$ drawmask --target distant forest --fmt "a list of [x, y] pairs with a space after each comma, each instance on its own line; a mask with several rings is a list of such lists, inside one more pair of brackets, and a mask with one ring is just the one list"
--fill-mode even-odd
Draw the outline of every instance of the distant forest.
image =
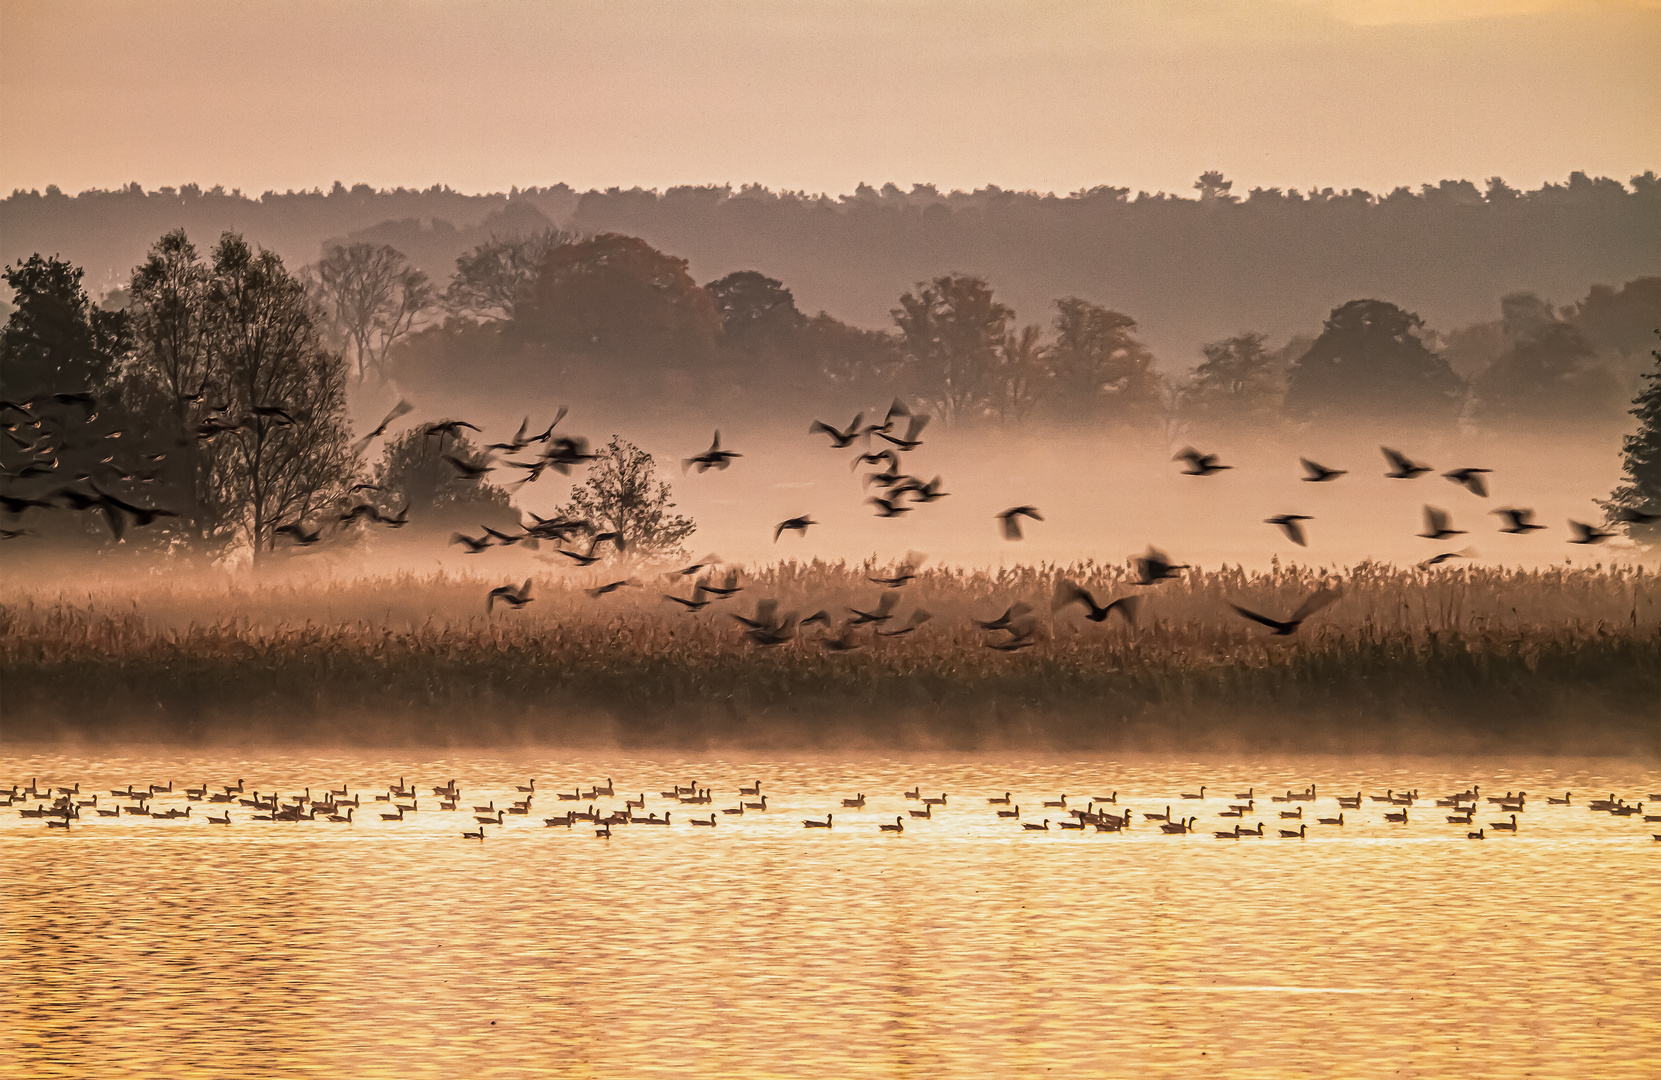
[[459, 257], [490, 240], [557, 227], [581, 234], [620, 232], [687, 261], [690, 275], [705, 283], [745, 269], [787, 283], [799, 307], [866, 329], [889, 329], [897, 295], [947, 273], [989, 281], [1022, 323], [1049, 324], [1056, 298], [1075, 297], [1133, 317], [1162, 370], [1178, 373], [1201, 361], [1200, 345], [1252, 329], [1281, 344], [1296, 334], [1317, 335], [1324, 314], [1354, 298], [1377, 298], [1417, 313], [1437, 332], [1494, 320], [1501, 295], [1529, 292], [1558, 307], [1584, 298], [1592, 284], [1615, 285], [1661, 272], [1661, 180], [1648, 171], [1626, 182], [1574, 173], [1563, 183], [1520, 192], [1496, 177], [1479, 186], [1464, 179], [1380, 194], [1361, 191], [1253, 189], [1242, 195], [1219, 173], [1206, 173], [1184, 197], [1103, 186], [1059, 196], [987, 187], [973, 192], [864, 187], [840, 197], [722, 186], [580, 192], [563, 185], [469, 196], [444, 188], [378, 191], [363, 185], [252, 196], [192, 185], [147, 192], [138, 186], [70, 195], [19, 191], [0, 202], [0, 259], [9, 265], [38, 252], [85, 268], [88, 290], [97, 298], [122, 285], [159, 235], [179, 227], [203, 243], [232, 230], [297, 267], [317, 261], [328, 244], [392, 245], [435, 282], [449, 279]]

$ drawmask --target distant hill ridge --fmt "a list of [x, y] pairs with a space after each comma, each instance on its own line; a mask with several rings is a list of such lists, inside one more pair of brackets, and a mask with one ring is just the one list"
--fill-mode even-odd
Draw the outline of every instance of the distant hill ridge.
[[1661, 272], [1661, 178], [1648, 171], [1627, 183], [1577, 172], [1564, 181], [1521, 192], [1494, 178], [1481, 186], [1458, 179], [1378, 195], [1358, 189], [1293, 191], [1256, 188], [1240, 197], [1219, 173], [1203, 175], [1192, 198], [1103, 186], [1062, 195], [984, 188], [971, 192], [863, 186], [841, 197], [769, 190], [756, 185], [576, 191], [564, 184], [469, 196], [444, 186], [378, 191], [363, 185], [249, 196], [217, 187], [93, 190], [74, 195], [17, 191], [0, 202], [0, 255], [8, 264], [38, 251], [83, 265], [94, 293], [119, 286], [159, 234], [182, 225], [199, 243], [233, 229], [297, 265], [315, 260], [325, 242], [349, 238], [391, 243], [442, 282], [457, 256], [486, 238], [553, 225], [632, 234], [687, 260], [700, 282], [740, 269], [756, 269], [790, 284], [803, 310], [824, 309], [857, 325], [886, 326], [897, 295], [918, 280], [953, 270], [985, 276], [1024, 321], [1048, 323], [1052, 299], [1075, 294], [1131, 314], [1168, 364], [1192, 364], [1199, 344], [1250, 326], [1279, 336], [1317, 327], [1329, 309], [1358, 296], [1377, 296], [1421, 313], [1432, 326], [1451, 327], [1494, 317], [1497, 296], [1525, 289], [1562, 304], [1582, 295], [1590, 282], [1616, 283]]

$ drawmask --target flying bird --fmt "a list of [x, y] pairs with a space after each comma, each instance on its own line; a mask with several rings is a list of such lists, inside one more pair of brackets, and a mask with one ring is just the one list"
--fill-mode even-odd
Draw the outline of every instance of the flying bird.
[[488, 535], [477, 538], [470, 537], [458, 532], [454, 532], [449, 541], [449, 545], [462, 544], [467, 548], [467, 554], [477, 554], [493, 545]]
[[729, 467], [731, 459], [742, 456], [739, 452], [721, 449], [719, 431], [716, 429], [710, 449], [701, 454], [683, 460], [683, 473], [696, 465], [698, 473], [702, 473], [711, 468], [723, 470]]
[[896, 637], [911, 633], [919, 627], [932, 619], [932, 614], [921, 608], [916, 608], [904, 625], [893, 631], [884, 631], [880, 627], [874, 631], [878, 636], [889, 637]]
[[1299, 546], [1307, 546], [1306, 535], [1300, 522], [1314, 520], [1309, 516], [1293, 514], [1282, 514], [1265, 520], [1266, 523], [1280, 527], [1288, 538]]
[[1442, 474], [1444, 478], [1463, 486], [1472, 493], [1480, 497], [1487, 498], [1489, 493], [1483, 475], [1491, 472], [1492, 470], [1480, 468], [1461, 468]]
[[1203, 454], [1191, 447], [1186, 447], [1173, 456], [1172, 461], [1181, 460], [1187, 462], [1188, 468], [1183, 471], [1183, 475], [1206, 476], [1232, 468], [1232, 466], [1222, 465], [1217, 454]]
[[284, 408], [277, 406], [253, 406], [251, 410], [252, 415], [256, 417], [273, 420], [281, 426], [292, 426], [297, 422]]
[[1302, 478], [1304, 482], [1327, 482], [1347, 474], [1347, 470], [1332, 469], [1300, 456], [1300, 463], [1306, 472], [1306, 476]]
[[1625, 507], [1615, 510], [1614, 520], [1621, 523], [1630, 524], [1646, 525], [1661, 521], [1661, 514], [1650, 513], [1629, 507]]
[[494, 469], [488, 457], [481, 463], [470, 462], [456, 455], [447, 453], [440, 456], [456, 470], [459, 475], [468, 479], [479, 479]]
[[722, 562], [718, 555], [712, 553], [703, 557], [688, 567], [672, 572], [672, 576], [689, 576], [710, 566], [718, 565]]
[[1431, 467], [1414, 461], [1399, 451], [1381, 446], [1381, 451], [1390, 465], [1390, 470], [1385, 475], [1390, 478], [1403, 479], [1413, 479], [1422, 474], [1432, 471]]
[[989, 631], [1008, 630], [1012, 624], [1028, 615], [1032, 609], [1030, 605], [1024, 602], [1017, 602], [1008, 608], [1002, 615], [992, 620], [974, 620], [981, 629]]
[[[803, 515], [780, 522], [775, 528], [775, 544], [784, 531], [793, 531], [799, 536], [804, 537], [809, 526], [818, 524], [811, 516]], [[689, 573], [701, 567], [694, 567], [681, 573]]]
[[406, 400], [401, 399], [375, 428], [362, 437], [353, 444], [352, 451], [354, 455], [361, 454], [374, 439], [385, 434], [392, 422], [413, 411], [413, 405]]
[[910, 511], [912, 507], [900, 505], [897, 500], [891, 500], [873, 496], [865, 501], [877, 507], [876, 517], [891, 518]]
[[831, 437], [833, 449], [843, 449], [850, 445], [863, 434], [861, 430], [864, 413], [858, 413], [846, 430], [839, 430], [819, 420], [814, 420], [809, 429], [809, 435], [823, 433]]
[[1239, 614], [1270, 628], [1276, 636], [1289, 636], [1295, 633], [1305, 620], [1341, 598], [1341, 592], [1333, 589], [1321, 589], [1311, 596], [1285, 621], [1276, 620], [1249, 610], [1231, 602], [1229, 606]]
[[691, 600], [669, 594], [663, 594], [664, 599], [674, 602], [683, 606], [690, 612], [697, 612], [712, 602], [706, 598], [707, 592], [702, 586], [695, 586]]
[[910, 409], [897, 397], [891, 404], [884, 417], [882, 423], [869, 425], [866, 429], [866, 434], [878, 434], [892, 431], [895, 419], [902, 416], [909, 417], [911, 414]]
[[1036, 521], [1045, 520], [1035, 506], [1023, 505], [1009, 508], [994, 516], [1000, 521], [1004, 540], [1018, 541], [1024, 538], [1019, 518], [1026, 517]]
[[273, 531], [278, 534], [283, 534], [291, 536], [296, 546], [310, 546], [319, 542], [321, 538], [321, 529], [310, 531], [306, 530], [300, 522], [294, 522], [276, 527]]
[[849, 625], [856, 626], [872, 623], [879, 624], [890, 620], [898, 601], [898, 595], [893, 592], [885, 592], [879, 597], [879, 601], [874, 612], [869, 612], [850, 607], [849, 610], [855, 618], [849, 619]]
[[[1103, 623], [1113, 611], [1117, 610], [1128, 625], [1134, 625], [1136, 613], [1140, 600], [1139, 596], [1124, 596], [1103, 606], [1098, 604], [1091, 592], [1065, 578], [1058, 580], [1051, 610], [1056, 611], [1073, 603], [1079, 603], [1087, 609], [1085, 616], [1089, 621]], [[982, 623], [983, 628], [995, 628]]]
[[1427, 539], [1441, 540], [1454, 535], [1463, 535], [1466, 531], [1450, 528], [1451, 521], [1447, 512], [1427, 504], [1423, 508], [1425, 531], [1417, 535]]
[[487, 613], [491, 612], [495, 603], [498, 599], [510, 605], [516, 610], [535, 599], [531, 596], [532, 579], [527, 578], [523, 584], [516, 588], [510, 585], [499, 586], [489, 592], [487, 599]]
[[1418, 564], [1421, 570], [1431, 568], [1456, 558], [1469, 558], [1471, 553], [1470, 548], [1464, 551], [1440, 553]]
[[1166, 553], [1154, 547], [1150, 546], [1144, 555], [1135, 560], [1138, 576], [1137, 585], [1151, 585], [1160, 581], [1179, 577], [1176, 571], [1191, 568], [1186, 564], [1173, 564]]
[[918, 571], [928, 555], [915, 551], [908, 551], [904, 559], [890, 577], [867, 577], [871, 582], [894, 588], [901, 587], [916, 579]]
[[531, 440], [527, 435], [529, 428], [529, 418], [527, 414], [515, 434], [508, 443], [489, 444], [485, 449], [490, 450], [500, 450], [510, 453], [515, 453], [530, 444]]
[[886, 429], [875, 432], [879, 437], [893, 444], [904, 451], [909, 451], [921, 445], [920, 433], [930, 420], [929, 416], [925, 414], [917, 414], [910, 416], [906, 435], [902, 438], [891, 435]]
[[1595, 526], [1570, 519], [1568, 523], [1570, 530], [1575, 536], [1568, 542], [1581, 545], [1598, 544], [1607, 538], [1617, 535], [1612, 532], [1599, 529]]
[[917, 503], [931, 503], [950, 494], [942, 490], [943, 478], [938, 475], [924, 484], [914, 477], [898, 482], [889, 489], [890, 498], [897, 498], [904, 494], [910, 494]]
[[584, 590], [591, 598], [598, 598], [624, 587], [634, 586], [639, 583], [632, 579], [616, 581], [593, 588]]
[[481, 432], [480, 428], [467, 422], [459, 420], [448, 420], [441, 422], [430, 424], [425, 429], [424, 436], [439, 435], [441, 442], [445, 436], [460, 437], [460, 430], [464, 428], [476, 432]]
[[1507, 520], [1507, 526], [1501, 529], [1501, 533], [1525, 535], [1530, 532], [1544, 530], [1545, 526], [1533, 523], [1532, 519], [1534, 510], [1525, 508], [1499, 508], [1490, 513], [1501, 516]]

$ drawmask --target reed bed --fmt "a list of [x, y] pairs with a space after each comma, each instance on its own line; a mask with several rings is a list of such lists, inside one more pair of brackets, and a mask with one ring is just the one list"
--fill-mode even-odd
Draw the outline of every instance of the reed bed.
[[[870, 608], [884, 590], [868, 580], [881, 566], [786, 562], [741, 574], [742, 593], [690, 615], [660, 596], [688, 585], [641, 573], [642, 585], [593, 600], [580, 589], [602, 579], [579, 575], [537, 577], [527, 607], [485, 614], [485, 592], [504, 581], [454, 573], [337, 579], [205, 580], [180, 589], [162, 579], [69, 589], [0, 589], [0, 708], [6, 739], [329, 740], [347, 742], [604, 744], [630, 746], [789, 748], [899, 747], [1073, 749], [1189, 747], [1337, 750], [1465, 749], [1654, 754], [1661, 750], [1661, 594], [1654, 574], [1632, 567], [1523, 570], [1483, 567], [1426, 572], [1370, 563], [1333, 570], [1290, 565], [1259, 573], [1224, 567], [1141, 588], [1123, 566], [931, 569], [900, 590], [896, 624], [919, 606], [935, 616], [911, 634], [886, 639], [864, 632], [857, 652], [827, 652], [817, 627], [773, 648], [747, 642], [733, 618], [767, 597], [802, 613]], [[1087, 623], [1076, 606], [1051, 614], [1048, 602], [1061, 575], [1106, 598], [1136, 591], [1145, 597], [1136, 625]], [[1320, 586], [1341, 588], [1344, 596], [1289, 639], [1272, 637], [1228, 608], [1229, 601], [1282, 617]], [[1040, 614], [1036, 646], [1013, 654], [987, 648], [1004, 637], [975, 627], [1022, 600]]]

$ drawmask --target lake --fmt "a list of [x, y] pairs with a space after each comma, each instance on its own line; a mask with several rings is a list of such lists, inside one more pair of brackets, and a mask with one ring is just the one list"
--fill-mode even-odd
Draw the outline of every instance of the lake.
[[[201, 1077], [343, 1074], [425, 1076], [974, 1077], [1000, 1076], [1479, 1077], [1661, 1074], [1661, 824], [1589, 810], [1591, 799], [1661, 794], [1661, 773], [1651, 762], [1328, 758], [1063, 760], [980, 757], [767, 760], [481, 755], [265, 752], [200, 758], [155, 748], [73, 754], [12, 749], [0, 756], [0, 785], [74, 786], [99, 800], [65, 831], [19, 814], [33, 799], [0, 812], [0, 977], [0, 1057], [33, 1078], [116, 1072]], [[185, 787], [236, 785], [251, 793], [362, 792], [351, 822], [253, 822], [254, 809], [232, 803], [229, 827], [205, 822], [227, 806], [187, 800]], [[542, 819], [574, 809], [612, 811], [643, 792], [646, 814], [669, 812], [672, 826], [546, 827]], [[190, 810], [189, 818], [99, 817], [115, 789], [172, 783], [151, 808]], [[1071, 810], [1117, 792], [1111, 812], [1135, 811], [1125, 832], [1059, 830]], [[474, 806], [508, 807], [535, 777], [532, 809], [470, 841]], [[1476, 842], [1433, 799], [1480, 787]], [[392, 801], [372, 801], [402, 777], [416, 789], [416, 811], [386, 822]], [[1515, 835], [1488, 826], [1510, 818], [1485, 796], [1528, 791]], [[1406, 823], [1386, 822], [1385, 790], [1419, 790]], [[1194, 833], [1168, 836], [1143, 814], [1199, 817]], [[711, 788], [712, 804], [684, 804], [660, 794], [677, 786]], [[768, 810], [723, 815], [758, 780]], [[432, 789], [455, 779], [461, 809], [443, 812]], [[616, 796], [557, 800], [610, 777]], [[1213, 833], [1262, 821], [1266, 836], [1221, 840]], [[925, 819], [907, 790], [948, 798]], [[1242, 819], [1218, 815], [1249, 790], [1254, 804]], [[1314, 784], [1314, 801], [1269, 801]], [[1336, 797], [1367, 793], [1361, 808], [1340, 810]], [[1020, 819], [996, 816], [1006, 789]]]

